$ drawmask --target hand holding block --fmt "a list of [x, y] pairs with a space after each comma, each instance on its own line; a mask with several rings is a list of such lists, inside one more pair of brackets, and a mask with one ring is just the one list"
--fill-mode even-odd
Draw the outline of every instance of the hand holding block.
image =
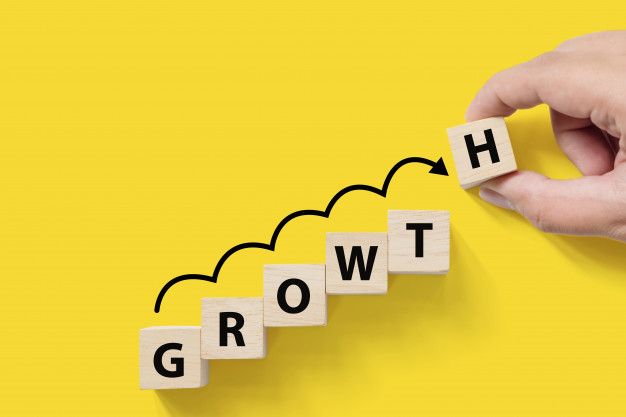
[[517, 167], [504, 118], [498, 117], [493, 117], [450, 128], [447, 131], [459, 180], [462, 188], [468, 189], [478, 185], [492, 178], [515, 171]]
[[201, 330], [199, 326], [161, 326], [140, 329], [140, 389], [198, 388], [208, 384], [208, 361], [200, 358], [200, 336]]
[[450, 211], [420, 211], [390, 210], [388, 215], [389, 251], [389, 272], [397, 274], [446, 274], [449, 269], [450, 247]]
[[263, 321], [263, 298], [202, 298], [202, 307], [201, 358], [206, 359], [256, 359], [265, 357], [266, 336]]
[[325, 282], [325, 265], [265, 265], [264, 270], [264, 324], [269, 327], [292, 326], [307, 326], [326, 325], [327, 319], [327, 310]]
[[387, 290], [388, 275], [387, 270], [387, 233], [327, 233], [326, 246], [326, 293], [331, 294], [385, 294]]

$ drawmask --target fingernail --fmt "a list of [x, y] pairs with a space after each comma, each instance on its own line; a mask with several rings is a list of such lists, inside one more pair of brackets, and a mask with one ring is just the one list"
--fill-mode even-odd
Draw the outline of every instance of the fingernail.
[[481, 187], [479, 191], [479, 196], [485, 201], [496, 206], [506, 209], [512, 210], [514, 209], [511, 203], [502, 195], [492, 190], [485, 188]]

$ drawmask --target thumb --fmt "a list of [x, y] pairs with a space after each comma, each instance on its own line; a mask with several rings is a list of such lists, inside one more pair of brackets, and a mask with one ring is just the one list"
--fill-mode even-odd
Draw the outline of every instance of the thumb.
[[500, 207], [516, 211], [528, 219], [540, 230], [553, 233], [588, 235], [607, 235], [611, 233], [615, 203], [610, 181], [607, 176], [592, 176], [571, 180], [554, 180], [534, 172], [523, 171], [512, 173], [486, 182], [481, 186], [480, 195], [482, 199]]

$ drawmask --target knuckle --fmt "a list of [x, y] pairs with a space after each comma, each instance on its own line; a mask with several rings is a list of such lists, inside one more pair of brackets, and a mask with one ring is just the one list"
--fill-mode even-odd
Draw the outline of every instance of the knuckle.
[[557, 51], [561, 51], [570, 50], [574, 49], [577, 43], [577, 38], [572, 38], [574, 39], [569, 39], [558, 44], [555, 49]]
[[555, 49], [558, 50], [566, 50], [570, 51], [583, 50], [590, 47], [597, 47], [597, 43], [603, 43], [607, 42], [611, 40], [612, 31], [601, 31], [578, 36], [565, 41], [558, 45]]
[[602, 31], [597, 33], [593, 33], [577, 36], [562, 42], [554, 49], [557, 50], [562, 50], [560, 51], [566, 50], [573, 51], [579, 49], [591, 40], [595, 39], [600, 35], [602, 35]]
[[550, 51], [542, 54], [536, 57], [533, 61], [536, 66], [548, 66], [552, 65], [560, 60], [562, 56], [562, 53], [558, 51]]
[[561, 51], [574, 51], [594, 37], [594, 34], [588, 34], [586, 35], [578, 36], [564, 41], [559, 44], [554, 50]]

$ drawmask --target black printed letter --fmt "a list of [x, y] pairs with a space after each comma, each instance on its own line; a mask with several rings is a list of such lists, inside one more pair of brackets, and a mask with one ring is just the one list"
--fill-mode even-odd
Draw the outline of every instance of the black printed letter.
[[182, 344], [176, 343], [168, 343], [159, 347], [156, 351], [154, 355], [153, 362], [155, 369], [160, 375], [169, 378], [173, 378], [180, 377], [184, 376], [184, 358], [180, 357], [174, 358], [171, 359], [171, 364], [175, 366], [173, 371], [166, 369], [163, 364], [163, 357], [165, 353], [169, 350], [182, 350]]
[[415, 256], [419, 258], [424, 256], [424, 230], [433, 230], [433, 223], [409, 223], [405, 225], [407, 230], [415, 230]]
[[486, 143], [476, 146], [474, 143], [472, 135], [468, 134], [464, 136], [466, 145], [471, 162], [472, 168], [476, 168], [480, 167], [480, 163], [478, 157], [478, 152], [489, 151], [492, 163], [496, 163], [500, 161], [495, 142], [493, 134], [491, 129], [485, 129], [484, 132], [486, 140]]
[[344, 249], [342, 246], [335, 246], [335, 249], [338, 260], [340, 272], [343, 280], [351, 280], [354, 268], [356, 262], [358, 262], [358, 267], [361, 280], [369, 280], [371, 276], [378, 247], [376, 246], [370, 246], [368, 255], [367, 264], [366, 266], [363, 257], [362, 248], [359, 246], [352, 247], [350, 255], [349, 266], [346, 265]]
[[[294, 314], [300, 313], [306, 309], [310, 301], [310, 292], [309, 288], [305, 282], [299, 279], [293, 278], [284, 281], [279, 287], [277, 293], [277, 300], [281, 309], [287, 313]], [[293, 307], [288, 304], [286, 300], [286, 293], [288, 288], [293, 285], [297, 286], [300, 290], [301, 294], [301, 298], [300, 302], [297, 306]]]
[[[240, 313], [234, 312], [220, 312], [219, 321], [220, 322], [219, 327], [220, 346], [228, 346], [228, 341], [227, 337], [228, 333], [233, 334], [237, 346], [245, 346], [245, 344], [242, 333], [240, 331], [244, 324], [244, 317]], [[228, 319], [231, 318], [235, 320], [235, 325], [231, 327], [228, 326]]]

